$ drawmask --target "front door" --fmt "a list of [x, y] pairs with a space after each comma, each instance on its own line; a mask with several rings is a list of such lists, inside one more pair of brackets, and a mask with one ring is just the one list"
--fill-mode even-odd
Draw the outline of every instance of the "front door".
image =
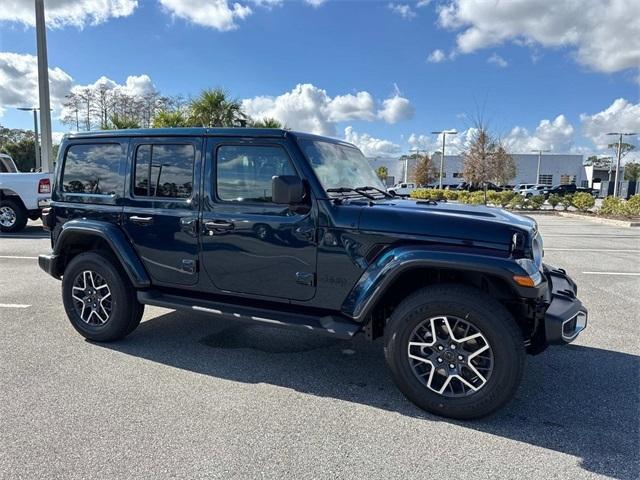
[[210, 138], [207, 148], [207, 167], [205, 171], [205, 197], [202, 215], [202, 262], [204, 269], [216, 287], [227, 292], [296, 300], [309, 300], [315, 295], [316, 251], [314, 214], [310, 206], [275, 205], [271, 200], [271, 182], [273, 176], [298, 174], [285, 142], [280, 139], [232, 139]]
[[124, 229], [142, 261], [154, 284], [163, 285], [192, 285], [198, 281], [198, 190], [199, 168], [203, 141], [200, 137], [132, 138], [130, 150], [130, 170], [127, 176], [127, 195], [123, 215]]

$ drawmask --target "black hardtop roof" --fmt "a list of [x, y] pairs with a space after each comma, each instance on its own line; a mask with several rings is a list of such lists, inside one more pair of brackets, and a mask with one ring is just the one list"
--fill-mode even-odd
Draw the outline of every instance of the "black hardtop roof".
[[270, 138], [284, 138], [289, 135], [298, 138], [304, 138], [320, 140], [352, 147], [356, 147], [354, 145], [338, 139], [301, 132], [292, 131], [283, 129], [261, 128], [220, 128], [188, 127], [186, 128], [159, 128], [108, 130], [99, 130], [83, 132], [73, 132], [65, 135], [65, 139], [81, 139], [96, 138], [119, 137], [140, 137], [169, 136], [220, 136]]

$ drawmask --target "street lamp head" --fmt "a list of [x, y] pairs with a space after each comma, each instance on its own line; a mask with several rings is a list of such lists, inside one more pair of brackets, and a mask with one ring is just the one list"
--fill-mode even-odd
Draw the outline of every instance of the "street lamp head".
[[36, 107], [17, 107], [17, 110], [26, 111], [32, 111], [37, 110], [40, 108]]

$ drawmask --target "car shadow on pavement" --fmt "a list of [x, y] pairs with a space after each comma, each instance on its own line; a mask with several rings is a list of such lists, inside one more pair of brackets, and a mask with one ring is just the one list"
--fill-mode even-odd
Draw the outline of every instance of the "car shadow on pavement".
[[45, 231], [41, 223], [30, 222], [24, 229], [18, 232], [6, 233], [0, 231], [0, 238], [25, 239], [46, 239], [50, 237], [49, 232]]
[[524, 379], [513, 401], [491, 417], [469, 422], [452, 421], [425, 413], [406, 400], [395, 387], [387, 371], [380, 341], [370, 342], [362, 337], [350, 342], [269, 327], [232, 323], [198, 315], [172, 312], [145, 321], [126, 340], [101, 346], [142, 358], [205, 375], [246, 383], [266, 383], [322, 397], [330, 397], [396, 412], [428, 422], [446, 422], [581, 458], [581, 466], [588, 471], [616, 478], [639, 478], [638, 453], [640, 449], [639, 398], [640, 356], [582, 346], [552, 347], [539, 356], [528, 358]]

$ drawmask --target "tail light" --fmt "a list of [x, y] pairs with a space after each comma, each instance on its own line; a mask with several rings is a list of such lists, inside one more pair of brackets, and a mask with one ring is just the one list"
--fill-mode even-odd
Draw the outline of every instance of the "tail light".
[[38, 188], [38, 193], [41, 194], [50, 194], [51, 192], [51, 184], [49, 179], [48, 178], [44, 178], [39, 181]]

